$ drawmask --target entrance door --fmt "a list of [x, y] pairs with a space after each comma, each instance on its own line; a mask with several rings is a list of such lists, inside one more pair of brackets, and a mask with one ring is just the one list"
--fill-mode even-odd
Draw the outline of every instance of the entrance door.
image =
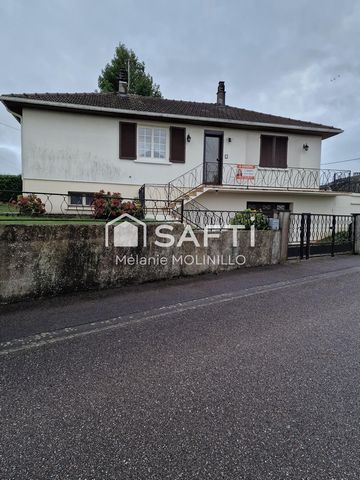
[[205, 131], [204, 144], [204, 184], [219, 185], [222, 183], [222, 168], [223, 160], [222, 162], [223, 140], [223, 132]]

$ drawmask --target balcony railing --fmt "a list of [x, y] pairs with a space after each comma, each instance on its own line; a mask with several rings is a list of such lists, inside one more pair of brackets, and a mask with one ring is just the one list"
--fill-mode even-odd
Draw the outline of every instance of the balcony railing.
[[245, 190], [250, 189], [266, 190], [276, 189], [300, 191], [310, 191], [347, 192], [360, 193], [360, 176], [351, 176], [351, 170], [320, 169], [295, 167], [281, 168], [266, 168], [253, 165], [245, 165], [215, 162], [211, 163], [208, 162], [197, 166], [165, 184], [144, 184], [140, 189], [139, 194], [140, 198], [144, 196], [149, 199], [162, 199], [167, 198], [169, 202], [184, 199], [194, 200], [197, 192], [203, 191], [203, 186], [234, 187]]
[[199, 183], [214, 185], [232, 186], [245, 189], [276, 189], [299, 190], [315, 190], [337, 191], [346, 192], [355, 191], [350, 170], [342, 170], [320, 169], [294, 167], [284, 168], [267, 168], [256, 166], [252, 168], [235, 164], [224, 163], [221, 168], [217, 162], [205, 164], [202, 174], [203, 178]]

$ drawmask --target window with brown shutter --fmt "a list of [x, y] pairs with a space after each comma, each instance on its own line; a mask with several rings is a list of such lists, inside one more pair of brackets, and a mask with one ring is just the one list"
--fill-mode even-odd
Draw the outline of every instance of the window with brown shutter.
[[260, 167], [279, 168], [287, 168], [287, 155], [288, 137], [280, 136], [261, 135], [260, 162]]
[[136, 123], [124, 122], [120, 122], [120, 150], [119, 154], [121, 159], [129, 159], [134, 160], [137, 158], [136, 153], [136, 137], [137, 127]]
[[185, 163], [185, 158], [186, 138], [185, 140], [186, 129], [181, 127], [170, 127], [170, 156], [169, 161], [175, 163]]

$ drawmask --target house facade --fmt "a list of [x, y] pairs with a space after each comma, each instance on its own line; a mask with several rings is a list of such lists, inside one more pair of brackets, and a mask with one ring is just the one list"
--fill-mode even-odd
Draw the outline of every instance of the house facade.
[[0, 99], [11, 114], [18, 119], [22, 127], [22, 171], [24, 191], [67, 194], [69, 198], [69, 207], [89, 204], [93, 193], [100, 190], [121, 193], [123, 197], [132, 198], [142, 195], [147, 199], [182, 200], [195, 208], [238, 211], [247, 208], [260, 208], [265, 211], [290, 210], [296, 213], [304, 212], [345, 214], [360, 213], [360, 195], [351, 188], [351, 171], [320, 169], [322, 141], [343, 131], [339, 128], [250, 111], [226, 105], [224, 82], [219, 82], [216, 103], [189, 102], [136, 96], [126, 94], [126, 85], [121, 84], [118, 93], [40, 94], [3, 95]]

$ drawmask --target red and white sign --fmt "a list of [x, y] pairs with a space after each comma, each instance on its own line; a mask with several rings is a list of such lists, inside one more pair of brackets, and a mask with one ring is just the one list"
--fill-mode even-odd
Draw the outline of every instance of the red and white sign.
[[255, 179], [256, 169], [256, 165], [238, 164], [237, 165], [236, 181], [247, 180], [253, 180]]

